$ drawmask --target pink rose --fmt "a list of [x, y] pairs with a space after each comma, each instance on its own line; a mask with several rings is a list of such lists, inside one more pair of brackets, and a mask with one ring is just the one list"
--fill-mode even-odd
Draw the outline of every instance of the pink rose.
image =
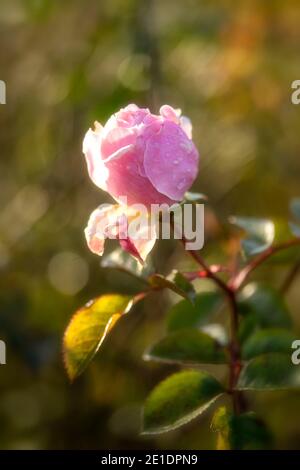
[[198, 152], [191, 139], [191, 126], [186, 122], [186, 118], [182, 119], [174, 109], [166, 105], [161, 107], [159, 116], [151, 114], [148, 109], [139, 108], [133, 103], [118, 112], [109, 119], [104, 127], [97, 123], [94, 131], [90, 129], [84, 138], [83, 149], [86, 158], [89, 174], [93, 182], [102, 189], [108, 192], [118, 203], [121, 197], [127, 196], [128, 205], [139, 203], [145, 205], [165, 203], [171, 204], [175, 201], [181, 201], [185, 193], [190, 187], [196, 178], [198, 170]]
[[[170, 206], [175, 202], [183, 199], [185, 193], [193, 183], [198, 173], [198, 152], [191, 138], [191, 125], [188, 119], [180, 116], [180, 111], [175, 111], [172, 107], [165, 105], [160, 108], [160, 115], [151, 114], [149, 110], [131, 104], [112, 115], [103, 128], [99, 123], [95, 123], [95, 129], [88, 131], [84, 138], [83, 149], [86, 158], [89, 176], [96, 185], [110, 194], [115, 200], [121, 204], [126, 217], [125, 197], [127, 207], [137, 204], [143, 204], [148, 210], [152, 204], [166, 204]], [[113, 205], [110, 210], [94, 211], [85, 232], [90, 249], [98, 254], [103, 254], [105, 236], [97, 230], [96, 222], [107, 223], [110, 228], [118, 223], [117, 206]], [[132, 240], [119, 242], [124, 249], [132, 244]], [[127, 249], [135, 256], [139, 258], [131, 248]], [[154, 245], [147, 240], [147, 248]], [[144, 259], [149, 249], [140, 258]], [[106, 238], [110, 231], [107, 227]], [[109, 212], [109, 221], [106, 219]]]

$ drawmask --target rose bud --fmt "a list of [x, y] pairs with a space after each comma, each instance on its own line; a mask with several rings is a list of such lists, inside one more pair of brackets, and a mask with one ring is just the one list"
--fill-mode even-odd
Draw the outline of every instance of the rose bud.
[[[151, 114], [149, 110], [131, 104], [112, 116], [103, 127], [96, 122], [94, 130], [89, 130], [85, 136], [83, 144], [83, 151], [85, 155], [90, 178], [97, 186], [110, 194], [121, 206], [114, 205], [103, 211], [101, 207], [93, 212], [85, 233], [90, 250], [100, 255], [103, 253], [105, 238], [113, 236], [114, 231], [115, 238], [119, 238], [121, 246], [142, 262], [153, 247], [156, 236], [153, 227], [150, 234], [146, 235], [138, 230], [134, 239], [129, 239], [124, 230], [124, 219], [128, 222], [134, 218], [132, 207], [138, 204], [144, 206], [144, 211], [149, 213], [152, 204], [163, 204], [169, 206], [183, 199], [185, 192], [190, 188], [198, 173], [198, 152], [191, 138], [191, 122], [185, 117], [180, 117], [180, 112], [167, 105], [161, 106], [160, 115]], [[116, 227], [120, 227], [120, 216], [122, 220], [122, 238]]]

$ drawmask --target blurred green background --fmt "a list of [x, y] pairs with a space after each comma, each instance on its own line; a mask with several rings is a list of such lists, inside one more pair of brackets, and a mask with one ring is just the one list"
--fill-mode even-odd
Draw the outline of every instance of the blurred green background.
[[[150, 107], [155, 113], [164, 102], [180, 108], [193, 120], [195, 141], [201, 153], [201, 170], [194, 189], [206, 193], [210, 201], [207, 211], [207, 242], [205, 250], [210, 261], [215, 262], [230, 252], [231, 243], [218, 243], [222, 233], [219, 222], [234, 214], [287, 218], [289, 198], [300, 194], [300, 107], [291, 104], [291, 82], [300, 78], [300, 6], [297, 0], [276, 1], [170, 0], [0, 0], [0, 79], [7, 83], [7, 104], [0, 106], [1, 177], [0, 192], [0, 338], [7, 342], [7, 364], [0, 367], [0, 447], [37, 449], [134, 448], [213, 448], [216, 437], [207, 431], [210, 412], [181, 430], [149, 439], [139, 436], [140, 408], [146, 396], [158, 381], [176, 368], [143, 362], [142, 353], [164, 332], [164, 313], [170, 303], [179, 300], [162, 294], [151, 297], [138, 306], [132, 314], [120, 321], [98, 356], [82, 377], [70, 386], [63, 368], [61, 346], [63, 333], [72, 313], [89, 299], [104, 292], [136, 290], [138, 285], [125, 274], [101, 268], [98, 258], [88, 251], [82, 231], [92, 210], [110, 198], [89, 181], [81, 149], [83, 136], [95, 119], [103, 123], [114, 111], [131, 102]], [[278, 393], [250, 395], [252, 405], [266, 420], [274, 433], [276, 448], [300, 448], [300, 394]], [[191, 266], [176, 243], [159, 242], [154, 254], [157, 270], [167, 273], [173, 265]], [[300, 291], [297, 282], [287, 298], [299, 328]], [[259, 274], [276, 284], [286, 267]]]

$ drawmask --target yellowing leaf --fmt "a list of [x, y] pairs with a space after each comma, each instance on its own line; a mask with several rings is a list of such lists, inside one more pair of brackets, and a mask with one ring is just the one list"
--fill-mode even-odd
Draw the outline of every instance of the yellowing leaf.
[[97, 298], [87, 304], [76, 312], [72, 318], [65, 332], [63, 343], [64, 359], [67, 372], [70, 379], [74, 380], [77, 376], [81, 374], [98, 350], [107, 335], [122, 315], [128, 312], [132, 305], [133, 301], [132, 297], [116, 294], [108, 294]]
[[260, 419], [253, 412], [249, 412], [238, 415], [234, 415], [231, 411], [227, 410], [226, 407], [222, 406], [215, 413], [211, 425], [212, 430], [217, 433], [217, 450], [252, 450], [265, 449], [269, 447], [272, 441], [272, 437], [268, 429]]

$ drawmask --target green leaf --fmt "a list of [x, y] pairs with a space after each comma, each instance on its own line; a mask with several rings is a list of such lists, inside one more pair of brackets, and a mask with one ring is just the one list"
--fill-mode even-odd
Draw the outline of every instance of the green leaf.
[[223, 386], [213, 377], [204, 371], [189, 370], [172, 375], [159, 384], [152, 392], [146, 401], [144, 411], [144, 432], [148, 434], [166, 432], [179, 427], [196, 417], [206, 410], [224, 391]]
[[194, 302], [195, 296], [195, 292], [193, 287], [191, 283], [184, 279], [183, 281], [183, 275], [177, 272], [171, 278], [167, 278], [159, 274], [154, 274], [149, 277], [148, 281], [152, 289], [158, 289], [158, 290], [162, 289], [167, 288], [171, 290], [182, 297], [186, 298], [190, 306]]
[[295, 388], [300, 388], [300, 368], [292, 363], [290, 354], [272, 353], [268, 353], [257, 357], [249, 361], [242, 370], [238, 381], [237, 388], [239, 390], [287, 390]]
[[235, 449], [246, 450], [252, 450], [265, 449], [269, 447], [272, 441], [271, 435], [262, 421], [252, 412], [245, 413], [240, 415], [235, 415], [223, 406], [218, 409], [214, 415], [211, 426], [213, 431], [217, 433], [217, 450], [231, 450]]
[[261, 253], [271, 246], [274, 240], [275, 234], [275, 227], [273, 222], [269, 220], [265, 219], [261, 219], [248, 217], [231, 217], [230, 222], [235, 225], [242, 229], [247, 233], [248, 237], [242, 240], [242, 247], [243, 251], [246, 256], [250, 256]]
[[191, 305], [189, 301], [183, 300], [171, 307], [168, 314], [168, 331], [174, 331], [186, 328], [196, 328], [204, 325], [207, 321], [222, 303], [222, 295], [218, 292], [204, 292], [196, 294], [194, 305]]
[[207, 334], [194, 329], [174, 331], [161, 340], [151, 348], [149, 352], [145, 355], [145, 359], [155, 360], [164, 362], [175, 363], [184, 363], [193, 364], [197, 363], [201, 364], [215, 364], [226, 363], [226, 357], [224, 349], [218, 342]]
[[[289, 264], [295, 260], [295, 256], [299, 255], [299, 247], [293, 246], [286, 250], [282, 250], [275, 254], [270, 258], [266, 261], [265, 265], [271, 266], [276, 265]], [[276, 217], [278, 218], [272, 219], [274, 223], [275, 227], [275, 240], [276, 244], [286, 243], [291, 237], [292, 225], [297, 225], [290, 223], [285, 219]], [[298, 236], [300, 236], [300, 228], [298, 225]]]
[[153, 268], [150, 262], [148, 262], [144, 265], [141, 265], [141, 263], [127, 252], [120, 248], [118, 248], [113, 251], [107, 255], [104, 255], [101, 260], [101, 266], [104, 268], [108, 268], [115, 269], [126, 272], [135, 276], [145, 278], [153, 272]]
[[206, 334], [207, 334], [214, 339], [221, 345], [224, 346], [228, 345], [229, 340], [227, 331], [226, 330], [224, 326], [219, 323], [209, 323], [211, 324], [204, 325], [200, 327], [200, 331], [201, 331]]
[[245, 342], [242, 347], [242, 359], [248, 360], [260, 355], [268, 353], [281, 353], [290, 354], [291, 350], [291, 344], [295, 339], [295, 335], [289, 331], [281, 329], [276, 329], [266, 329], [257, 331], [251, 336]]
[[133, 301], [132, 297], [115, 294], [108, 294], [100, 297], [88, 303], [74, 314], [65, 332], [63, 341], [64, 361], [69, 378], [73, 380], [81, 374], [98, 350], [107, 335], [122, 315], [128, 312], [132, 305]]
[[207, 196], [201, 193], [195, 192], [186, 192], [184, 195], [184, 200], [187, 202], [207, 201]]
[[292, 214], [296, 219], [300, 221], [300, 198], [294, 198], [293, 200], [292, 198], [290, 205], [290, 209]]
[[238, 297], [238, 304], [239, 312], [243, 315], [250, 315], [255, 318], [254, 326], [255, 325], [262, 328], [277, 327], [287, 328], [291, 326], [291, 322], [288, 309], [282, 295], [277, 291], [269, 286], [261, 285], [257, 283], [251, 283], [244, 287]]
[[239, 327], [238, 332], [238, 337], [240, 342], [243, 343], [256, 331], [260, 329], [261, 329], [261, 327], [258, 322], [257, 318], [255, 314], [245, 316], [240, 319]]
[[188, 299], [193, 303], [195, 302], [196, 297], [196, 293], [193, 285], [190, 281], [185, 278], [183, 274], [176, 270], [173, 270], [171, 274], [167, 277], [167, 279], [175, 284], [181, 291], [185, 292]]

